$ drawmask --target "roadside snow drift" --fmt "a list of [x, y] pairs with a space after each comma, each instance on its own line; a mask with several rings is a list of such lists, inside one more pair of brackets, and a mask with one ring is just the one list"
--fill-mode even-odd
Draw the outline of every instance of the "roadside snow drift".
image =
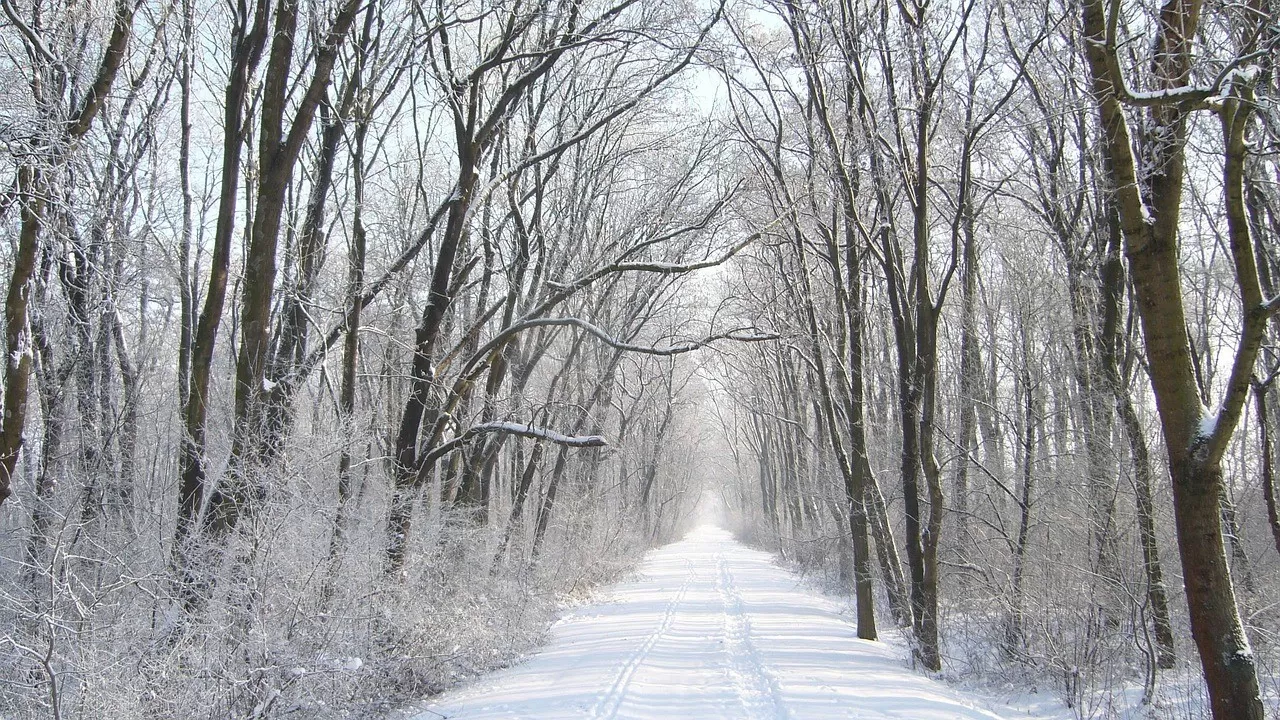
[[701, 526], [683, 540], [650, 553], [637, 580], [619, 585], [604, 604], [572, 610], [556, 625], [550, 645], [522, 663], [435, 699], [417, 719], [623, 718], [646, 720], [733, 718], [841, 718], [913, 720], [1000, 720], [999, 716], [968, 703], [957, 692], [905, 668], [893, 648], [857, 639], [854, 627], [839, 615], [836, 604], [803, 591], [794, 575], [776, 566], [769, 555], [738, 544], [727, 531]]

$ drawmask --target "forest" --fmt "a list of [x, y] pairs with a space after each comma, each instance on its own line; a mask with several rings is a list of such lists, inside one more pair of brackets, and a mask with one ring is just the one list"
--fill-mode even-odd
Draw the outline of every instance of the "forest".
[[0, 0], [0, 280], [5, 294], [0, 439], [0, 716], [18, 718], [373, 718], [516, 659], [539, 642], [562, 607], [627, 574], [647, 549], [677, 539], [710, 516], [847, 600], [860, 638], [902, 637], [917, 668], [951, 680], [1039, 688], [1084, 717], [1259, 719], [1280, 716], [1280, 528], [1275, 479], [1280, 412], [1280, 10], [1275, 0], [226, 0]]

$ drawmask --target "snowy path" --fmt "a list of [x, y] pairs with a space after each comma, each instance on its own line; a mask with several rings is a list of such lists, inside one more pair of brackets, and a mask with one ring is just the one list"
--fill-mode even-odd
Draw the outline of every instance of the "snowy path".
[[550, 644], [525, 662], [434, 700], [416, 719], [456, 718], [460, 720], [560, 718], [621, 719], [703, 719], [856, 718], [870, 720], [1000, 720], [999, 716], [966, 702], [959, 693], [904, 668], [894, 649], [857, 639], [854, 627], [839, 615], [836, 604], [803, 591], [795, 577], [774, 564], [770, 556], [739, 544], [724, 530], [703, 526], [683, 540], [650, 553], [638, 579], [618, 586], [604, 604], [572, 610], [554, 629]]

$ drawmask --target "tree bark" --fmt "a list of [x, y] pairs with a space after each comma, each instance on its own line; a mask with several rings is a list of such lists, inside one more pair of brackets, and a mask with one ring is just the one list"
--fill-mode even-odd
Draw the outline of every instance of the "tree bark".
[[42, 169], [25, 164], [18, 171], [18, 190], [22, 201], [20, 234], [10, 278], [5, 308], [6, 350], [3, 413], [0, 423], [0, 504], [10, 496], [12, 481], [23, 442], [32, 359], [28, 323], [28, 305], [39, 246], [39, 232], [43, 221], [47, 189]]
[[195, 610], [207, 584], [199, 575], [196, 543], [201, 509], [207, 484], [205, 461], [207, 419], [215, 344], [224, 309], [232, 240], [236, 225], [238, 190], [241, 174], [240, 164], [246, 133], [244, 113], [251, 77], [260, 59], [269, 23], [268, 0], [259, 0], [255, 8], [252, 29], [247, 26], [248, 18], [238, 17], [233, 29], [231, 67], [225, 96], [222, 156], [217, 217], [205, 300], [195, 328], [190, 350], [190, 385], [182, 409], [184, 433], [179, 454], [179, 509], [173, 544], [174, 559], [179, 575], [179, 594], [184, 610]]
[[1274, 448], [1270, 433], [1271, 417], [1268, 413], [1266, 395], [1269, 391], [1269, 387], [1255, 384], [1254, 391], [1262, 462], [1261, 473], [1262, 490], [1270, 529], [1277, 552], [1280, 553], [1280, 511], [1277, 507], [1273, 460]]
[[[32, 361], [27, 317], [32, 278], [40, 246], [39, 235], [44, 222], [49, 198], [52, 192], [46, 172], [37, 162], [20, 164], [17, 175], [17, 197], [21, 203], [19, 236], [6, 295], [5, 313], [6, 327], [4, 396], [0, 408], [0, 506], [10, 496], [13, 477], [21, 450], [27, 410], [27, 394]], [[115, 81], [132, 36], [134, 8], [127, 0], [118, 0], [112, 30], [93, 81], [80, 103], [67, 118], [57, 118], [59, 139], [69, 148], [79, 142], [89, 131]], [[33, 63], [32, 73], [40, 74], [44, 70]], [[36, 79], [32, 87], [40, 87], [41, 83]]]
[[[1186, 110], [1172, 102], [1153, 106], [1141, 182], [1120, 97], [1121, 79], [1114, 30], [1104, 2], [1085, 0], [1082, 9], [1087, 58], [1134, 288], [1172, 478], [1176, 523], [1191, 624], [1216, 720], [1261, 720], [1264, 716], [1254, 658], [1238, 611], [1221, 530], [1220, 506], [1223, 489], [1221, 459], [1238, 420], [1266, 322], [1274, 311], [1262, 301], [1242, 199], [1245, 105], [1235, 96], [1225, 99], [1222, 113], [1227, 152], [1224, 167], [1229, 240], [1244, 311], [1241, 332], [1221, 408], [1211, 416], [1203, 409], [1189, 345], [1178, 260], [1178, 236], [1184, 165], [1182, 144], [1186, 136]], [[1169, 0], [1160, 11], [1153, 75], [1158, 89], [1174, 91], [1186, 87], [1190, 71], [1191, 43], [1198, 25], [1201, 0]]]
[[293, 68], [293, 48], [297, 24], [298, 0], [277, 0], [268, 64], [262, 86], [258, 162], [261, 174], [254, 199], [240, 306], [240, 342], [236, 361], [235, 416], [232, 435], [232, 453], [229, 471], [211, 495], [203, 526], [213, 540], [231, 534], [245, 515], [254, 512], [267, 493], [262, 476], [280, 439], [269, 425], [270, 405], [287, 401], [279, 396], [291, 383], [266, 383], [270, 344], [270, 319], [275, 289], [277, 249], [286, 198], [298, 160], [316, 114], [327, 93], [338, 52], [348, 34], [359, 9], [359, 0], [345, 0], [318, 40], [313, 67], [287, 130], [285, 126]]

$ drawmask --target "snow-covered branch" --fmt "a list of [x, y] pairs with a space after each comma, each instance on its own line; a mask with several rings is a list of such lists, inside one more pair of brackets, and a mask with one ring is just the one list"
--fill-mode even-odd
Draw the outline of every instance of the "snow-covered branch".
[[[778, 334], [760, 332], [755, 328], [734, 328], [729, 331], [665, 347], [645, 346], [619, 340], [600, 327], [578, 318], [530, 318], [513, 324], [477, 350], [466, 361], [451, 392], [451, 400], [445, 404], [445, 413], [452, 413], [457, 400], [462, 397], [464, 389], [483, 372], [485, 358], [491, 356], [514, 337], [528, 329], [550, 327], [574, 327], [589, 333], [607, 345], [628, 352], [638, 352], [645, 355], [670, 356], [684, 354], [718, 341], [757, 342], [778, 340]], [[494, 432], [513, 432], [512, 428], [526, 428], [526, 426], [507, 423], [485, 423], [468, 429], [457, 437], [425, 453], [419, 465], [419, 474], [424, 473], [436, 460], [460, 446], [477, 433]], [[525, 437], [537, 437], [564, 445], [573, 445], [572, 438], [541, 429], [538, 435], [520, 432]]]
[[277, 381], [290, 392], [307, 379], [312, 370], [322, 362], [329, 351], [338, 344], [349, 328], [355, 312], [354, 305], [358, 304], [361, 310], [367, 307], [418, 254], [434, 236], [437, 229], [449, 208], [462, 197], [456, 184], [437, 206], [414, 242], [404, 249], [377, 279], [366, 285], [354, 303], [348, 303], [340, 321], [330, 327], [316, 347], [312, 348], [303, 361], [290, 370], [289, 374]]
[[[773, 223], [767, 227], [746, 237], [723, 254], [717, 257], [698, 262], [682, 264], [659, 262], [627, 262], [620, 260], [598, 269], [576, 280], [565, 283], [547, 282], [556, 292], [538, 308], [527, 315], [540, 315], [569, 297], [607, 275], [625, 272], [648, 272], [668, 275], [683, 274], [722, 265], [759, 238]], [[623, 257], [630, 254], [629, 250]]]
[[48, 48], [39, 34], [24, 22], [11, 0], [0, 0], [0, 5], [3, 9], [4, 14], [11, 24], [16, 28], [26, 41], [34, 55], [38, 55], [51, 65], [61, 67], [61, 62]]
[[521, 332], [537, 327], [560, 326], [575, 327], [589, 333], [612, 347], [620, 350], [658, 356], [672, 356], [689, 352], [721, 340], [729, 340], [743, 342], [755, 342], [779, 339], [780, 335], [760, 332], [755, 328], [737, 328], [721, 333], [710, 335], [700, 339], [687, 341], [663, 347], [640, 345], [626, 342], [614, 337], [602, 328], [584, 320], [572, 317], [546, 317], [526, 319], [507, 328], [474, 353], [463, 369], [463, 378], [468, 377], [483, 359]]
[[423, 467], [429, 467], [438, 459], [462, 446], [468, 441], [480, 435], [492, 433], [501, 433], [542, 440], [569, 447], [600, 447], [608, 444], [604, 437], [596, 435], [578, 436], [565, 435], [552, 430], [535, 426], [503, 421], [495, 421], [478, 424], [469, 428], [452, 440], [439, 446], [425, 455], [423, 459]]
[[[1117, 62], [1112, 67], [1118, 97], [1125, 104], [1140, 107], [1148, 107], [1173, 104], [1187, 106], [1212, 106], [1226, 88], [1233, 83], [1240, 82], [1251, 85], [1256, 81], [1259, 70], [1253, 63], [1271, 55], [1280, 44], [1280, 34], [1276, 36], [1258, 50], [1240, 55], [1228, 61], [1207, 85], [1185, 85], [1150, 91], [1135, 90], [1130, 87]], [[1113, 14], [1108, 29], [1108, 35], [1102, 45], [1113, 57], [1117, 57], [1113, 7]], [[1097, 43], [1092, 40], [1085, 40], [1090, 43]]]

